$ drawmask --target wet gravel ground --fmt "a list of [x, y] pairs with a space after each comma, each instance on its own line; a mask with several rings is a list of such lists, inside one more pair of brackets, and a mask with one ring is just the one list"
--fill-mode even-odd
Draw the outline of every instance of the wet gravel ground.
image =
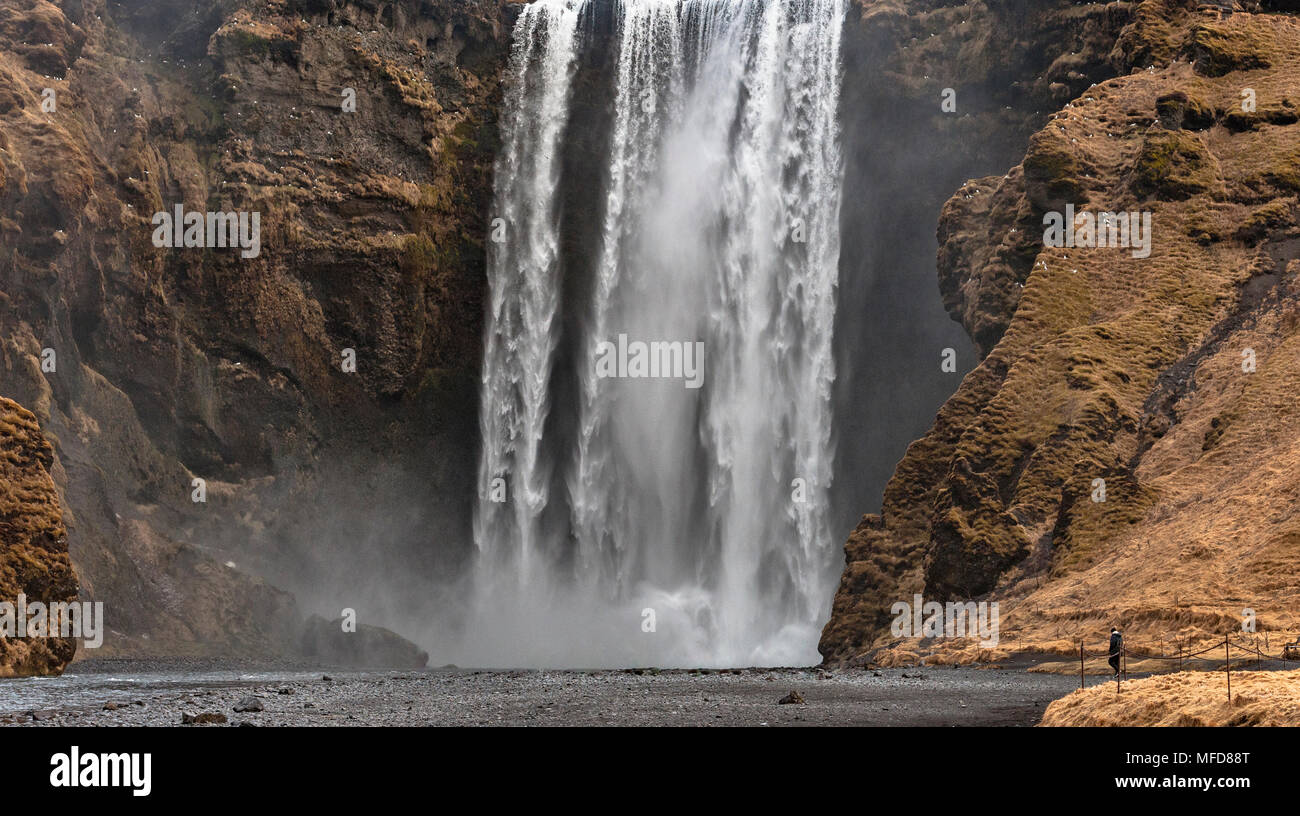
[[[0, 725], [65, 726], [180, 726], [184, 715], [221, 714], [226, 723], [186, 727], [273, 726], [440, 726], [707, 725], [730, 726], [853, 725], [876, 726], [1031, 726], [1037, 723], [1048, 703], [1077, 687], [1077, 678], [1011, 669], [944, 668], [823, 671], [815, 669], [568, 671], [475, 671], [456, 669], [382, 672], [297, 668], [266, 669], [177, 662], [89, 661], [73, 664], [63, 677], [0, 681]], [[232, 709], [253, 696], [263, 710], [239, 713]], [[778, 704], [791, 691], [799, 692], [804, 704]]]

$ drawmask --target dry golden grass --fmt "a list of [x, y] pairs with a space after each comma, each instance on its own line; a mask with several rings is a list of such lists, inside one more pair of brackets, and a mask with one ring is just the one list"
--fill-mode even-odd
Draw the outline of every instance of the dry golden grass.
[[[77, 583], [68, 554], [67, 537], [54, 484], [48, 472], [54, 454], [41, 434], [35, 416], [11, 400], [0, 397], [0, 602], [15, 603], [20, 592], [33, 601], [71, 601], [77, 598]], [[0, 677], [17, 675], [59, 673], [72, 657], [76, 646], [72, 639], [9, 640], [0, 636]]]
[[1124, 683], [1118, 694], [1114, 683], [1106, 683], [1076, 691], [1050, 704], [1045, 713], [1042, 726], [1300, 726], [1300, 670], [1280, 672], [1234, 672], [1231, 677], [1232, 703], [1227, 699], [1227, 679], [1224, 672], [1185, 672], [1151, 677]]

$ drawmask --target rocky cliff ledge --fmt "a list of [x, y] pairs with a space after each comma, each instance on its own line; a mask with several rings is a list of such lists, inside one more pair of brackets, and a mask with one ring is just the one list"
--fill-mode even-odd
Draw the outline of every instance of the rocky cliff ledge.
[[[938, 271], [946, 303], [985, 355], [924, 437], [911, 446], [887, 488], [882, 514], [865, 517], [846, 546], [847, 565], [820, 648], [829, 663], [993, 660], [1017, 651], [1076, 653], [1080, 637], [1098, 644], [1112, 623], [1127, 628], [1130, 643], [1184, 642], [1240, 629], [1245, 609], [1254, 611], [1260, 632], [1296, 630], [1300, 587], [1300, 417], [1295, 398], [1300, 386], [1300, 19], [1287, 14], [1239, 13], [1223, 18], [1178, 0], [1147, 0], [1136, 7], [1115, 44], [1123, 74], [1078, 93], [1035, 134], [1023, 162], [1006, 174], [968, 182], [943, 210]], [[928, 601], [998, 601], [1001, 607], [1000, 646], [988, 651], [967, 640], [901, 641], [890, 636], [891, 606], [916, 594]], [[1069, 205], [1082, 212], [1151, 212], [1153, 246], [1148, 259], [1122, 248], [1044, 248], [1044, 215]]]
[[[465, 549], [473, 485], [475, 375], [479, 356], [483, 262], [500, 65], [508, 47], [512, 4], [495, 0], [221, 0], [204, 4], [182, 0], [0, 0], [0, 392], [29, 407], [53, 441], [73, 554], [89, 597], [104, 601], [114, 630], [103, 652], [279, 654], [285, 637], [270, 623], [293, 598], [265, 584], [260, 575], [335, 614], [370, 600], [341, 591], [360, 583], [427, 582]], [[159, 249], [151, 242], [153, 214], [181, 205], [190, 211], [260, 211], [261, 253], [248, 260], [226, 249]], [[357, 507], [388, 519], [381, 534], [358, 520]], [[416, 552], [376, 558], [379, 546]]]
[[[68, 539], [50, 469], [55, 465], [52, 448], [42, 435], [33, 414], [12, 401], [0, 397], [0, 604], [8, 605], [10, 615], [15, 617], [20, 595], [29, 603], [71, 602], [77, 600], [77, 581], [68, 556]], [[59, 674], [76, 652], [76, 641], [71, 638], [26, 637], [9, 639], [0, 631], [0, 677]]]

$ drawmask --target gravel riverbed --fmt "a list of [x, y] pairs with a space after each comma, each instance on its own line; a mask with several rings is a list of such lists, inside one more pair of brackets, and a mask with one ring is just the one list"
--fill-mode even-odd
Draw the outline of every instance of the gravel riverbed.
[[[0, 724], [43, 726], [180, 726], [185, 716], [218, 715], [226, 722], [186, 727], [274, 726], [475, 726], [686, 725], [745, 726], [852, 725], [875, 726], [1033, 726], [1039, 721], [1047, 704], [1077, 687], [1077, 678], [1012, 669], [941, 668], [825, 671], [818, 669], [519, 671], [443, 669], [389, 672], [321, 669], [317, 667], [271, 668], [173, 661], [153, 662], [95, 660], [74, 663], [62, 677], [0, 680]], [[803, 703], [779, 703], [794, 691]]]

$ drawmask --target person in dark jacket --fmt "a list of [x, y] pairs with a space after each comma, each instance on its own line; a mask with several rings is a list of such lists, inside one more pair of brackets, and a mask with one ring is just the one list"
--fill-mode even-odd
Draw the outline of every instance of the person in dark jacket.
[[1109, 654], [1109, 664], [1112, 668], [1116, 677], [1120, 674], [1120, 657], [1123, 646], [1122, 636], [1120, 632], [1117, 628], [1112, 628], [1110, 637]]

